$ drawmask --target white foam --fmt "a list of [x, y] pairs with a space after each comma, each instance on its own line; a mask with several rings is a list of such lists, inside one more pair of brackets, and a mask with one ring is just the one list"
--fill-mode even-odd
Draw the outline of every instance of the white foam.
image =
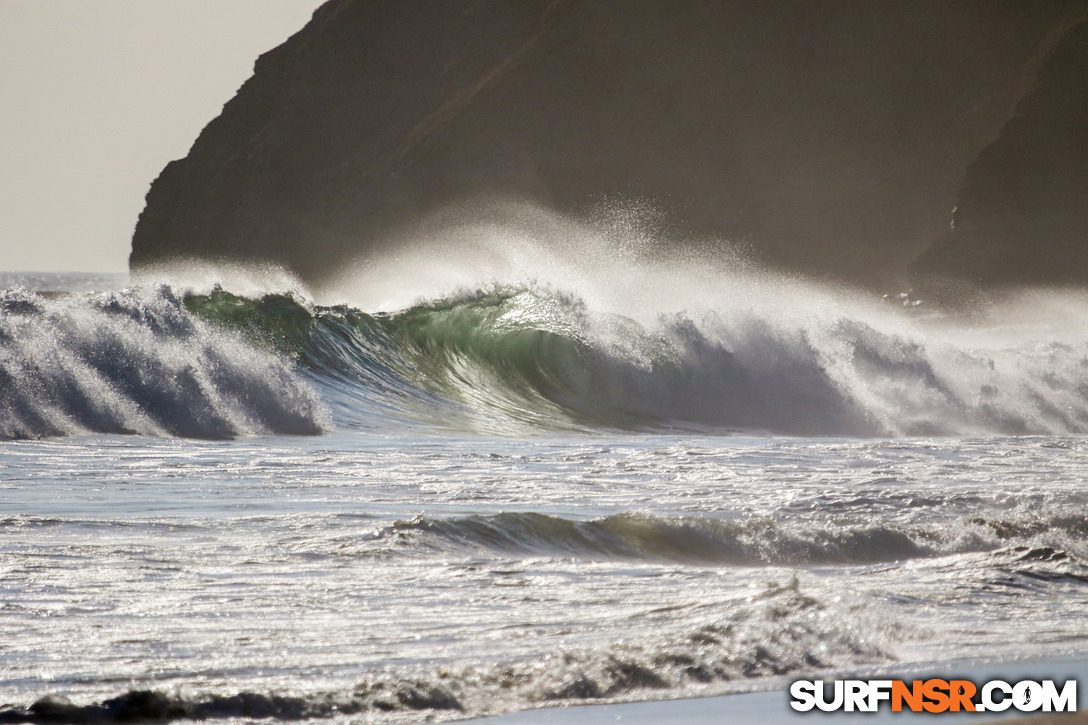
[[265, 432], [318, 433], [328, 425], [326, 408], [307, 385], [297, 378], [287, 361], [256, 349], [234, 334], [212, 329], [189, 315], [167, 287], [150, 290], [129, 290], [86, 297], [47, 299], [25, 292], [2, 292], [0, 299], [9, 310], [0, 317], [0, 338], [4, 343], [0, 365], [0, 439], [38, 437], [88, 431], [215, 438]]
[[[391, 242], [387, 251], [351, 269], [317, 294], [324, 301], [346, 301], [368, 310], [392, 310], [498, 284], [560, 293], [576, 300], [588, 312], [590, 337], [615, 365], [592, 382], [596, 389], [574, 391], [573, 398], [595, 397], [608, 407], [687, 421], [794, 432], [889, 435], [1004, 433], [1082, 433], [1088, 424], [1088, 291], [1027, 290], [963, 313], [934, 308], [924, 300], [891, 305], [878, 294], [769, 272], [748, 260], [738, 244], [678, 244], [664, 236], [654, 214], [643, 207], [604, 207], [580, 221], [523, 203], [499, 202], [446, 209]], [[667, 351], [656, 355], [654, 340], [664, 341]], [[677, 253], [678, 248], [715, 251]]]

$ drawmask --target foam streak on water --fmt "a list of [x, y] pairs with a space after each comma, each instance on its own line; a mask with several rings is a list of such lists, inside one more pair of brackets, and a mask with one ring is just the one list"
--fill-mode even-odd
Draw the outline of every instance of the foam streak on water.
[[310, 435], [323, 430], [326, 409], [285, 361], [244, 342], [236, 336], [211, 329], [187, 313], [167, 287], [141, 292], [127, 291], [56, 298], [19, 289], [0, 292], [0, 439], [61, 435], [83, 430], [220, 439], [246, 433], [269, 432]]
[[316, 709], [331, 696], [373, 709], [409, 686], [446, 693], [471, 712], [547, 703], [558, 697], [605, 698], [669, 689], [703, 693], [754, 677], [868, 665], [1077, 652], [1088, 632], [1082, 612], [1088, 603], [1087, 501], [1082, 486], [1088, 448], [1080, 438], [877, 440], [644, 436], [532, 441], [487, 438], [355, 441], [336, 434], [326, 438], [219, 443], [113, 437], [4, 444], [0, 552], [5, 590], [4, 702], [28, 702], [50, 692], [93, 703], [142, 688], [173, 694], [190, 707], [242, 692], [298, 697]]
[[[638, 248], [624, 264], [607, 265], [616, 240], [549, 218], [527, 229], [466, 227], [444, 237], [444, 260], [428, 242], [404, 246], [414, 254], [355, 271], [355, 289], [309, 291], [265, 269], [248, 281], [149, 279], [113, 292], [46, 293], [38, 282], [0, 292], [0, 722], [367, 717], [388, 722], [438, 719], [550, 704], [731, 691], [800, 676], [1039, 656], [1084, 655], [1088, 632], [1088, 299], [1083, 291], [1024, 291], [961, 314], [758, 273], [733, 259], [663, 261]], [[562, 244], [575, 244], [597, 262], [572, 269]], [[403, 299], [378, 305], [389, 279]], [[491, 260], [475, 271], [452, 263], [458, 258]]]

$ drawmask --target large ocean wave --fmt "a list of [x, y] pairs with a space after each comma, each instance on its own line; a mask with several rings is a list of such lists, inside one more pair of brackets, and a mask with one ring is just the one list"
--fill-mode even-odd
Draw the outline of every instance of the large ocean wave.
[[36, 438], [90, 431], [221, 439], [253, 433], [318, 434], [330, 426], [326, 406], [298, 375], [291, 361], [199, 320], [187, 310], [181, 299], [165, 287], [74, 296], [35, 293], [20, 289], [0, 291], [0, 439]]
[[17, 290], [0, 293], [0, 437], [11, 439], [91, 431], [217, 438], [254, 433], [314, 434], [336, 426], [369, 429], [420, 425], [494, 434], [616, 429], [872, 436], [1068, 434], [1088, 433], [1088, 325], [1069, 310], [1086, 309], [1083, 293], [1034, 293], [967, 325], [881, 304], [856, 305], [848, 297], [823, 299], [811, 306], [798, 288], [781, 288], [773, 307], [742, 296], [713, 308], [664, 312], [649, 317], [595, 309], [586, 299], [541, 284], [523, 283], [461, 291], [392, 312], [368, 313], [352, 306], [317, 306], [296, 292], [243, 296], [218, 287], [179, 294], [162, 285], [111, 293], [59, 296]]

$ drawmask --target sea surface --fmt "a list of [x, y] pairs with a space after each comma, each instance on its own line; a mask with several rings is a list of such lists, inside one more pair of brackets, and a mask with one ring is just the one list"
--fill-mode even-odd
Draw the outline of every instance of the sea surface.
[[651, 259], [578, 276], [554, 261], [513, 259], [533, 276], [501, 274], [468, 253], [456, 280], [398, 258], [400, 276], [370, 266], [317, 293], [275, 272], [159, 276], [5, 275], [0, 293], [0, 722], [309, 718], [388, 722], [442, 720], [556, 704], [702, 695], [753, 689], [776, 679], [934, 664], [947, 667], [1088, 654], [1088, 293], [1064, 290], [1022, 292], [954, 314], [904, 293], [884, 297], [693, 260], [687, 265]]

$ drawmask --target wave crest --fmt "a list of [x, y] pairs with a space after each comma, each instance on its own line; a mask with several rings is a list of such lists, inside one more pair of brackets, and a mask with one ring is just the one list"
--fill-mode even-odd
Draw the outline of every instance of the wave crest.
[[177, 296], [167, 288], [58, 299], [17, 290], [2, 293], [0, 435], [7, 438], [62, 434], [78, 430], [224, 437], [250, 432], [315, 433], [327, 428], [326, 405], [339, 425], [371, 429], [422, 424], [477, 432], [522, 435], [536, 431], [673, 430], [863, 436], [1081, 434], [1088, 430], [1088, 340], [1084, 334], [1039, 334], [1025, 323], [965, 328], [945, 321], [920, 321], [874, 308], [820, 305], [817, 314], [795, 299], [776, 308], [739, 302], [735, 307], [663, 314], [650, 321], [593, 310], [586, 300], [534, 285], [485, 288], [419, 304], [398, 312], [368, 314], [351, 306], [316, 306], [291, 293], [246, 297], [220, 289]]
[[1088, 341], [1082, 334], [1041, 340], [1023, 325], [970, 331], [940, 322], [928, 324], [882, 310], [844, 308], [831, 314], [765, 310], [748, 306], [660, 315], [649, 324], [615, 313], [595, 313], [583, 299], [530, 285], [481, 290], [420, 304], [395, 314], [366, 315], [350, 308], [315, 308], [315, 334], [304, 356], [321, 378], [333, 370], [342, 384], [360, 383], [408, 416], [458, 428], [504, 433], [533, 429], [676, 428], [703, 431], [758, 431], [810, 435], [901, 436], [905, 435], [1080, 434], [1088, 431]]
[[44, 295], [17, 290], [0, 293], [0, 439], [37, 438], [85, 431], [179, 436], [216, 439], [252, 433], [318, 434], [328, 426], [326, 407], [283, 358], [253, 346], [240, 336], [210, 327], [188, 311], [168, 287], [147, 290], [130, 290], [86, 296]]

